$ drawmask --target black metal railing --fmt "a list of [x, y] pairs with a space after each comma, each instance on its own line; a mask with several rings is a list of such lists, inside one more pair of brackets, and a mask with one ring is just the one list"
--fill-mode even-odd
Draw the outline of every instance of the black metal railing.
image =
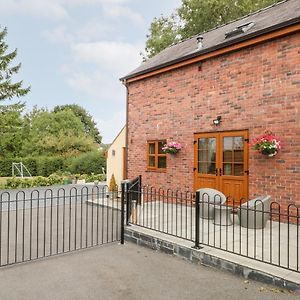
[[139, 176], [132, 180], [125, 180], [122, 184], [122, 191], [123, 189], [125, 193], [126, 191], [126, 224], [129, 225], [129, 220], [132, 213], [132, 209], [134, 208], [136, 204], [141, 204], [141, 195], [142, 181], [142, 177], [140, 174]]
[[[131, 207], [128, 223], [140, 226], [181, 238], [195, 242], [196, 249], [204, 245], [256, 260], [300, 273], [299, 265], [300, 261], [299, 207], [292, 204], [285, 206], [273, 201], [267, 196], [248, 201], [241, 200], [237, 205], [235, 201], [235, 207], [226, 204], [230, 201], [222, 201], [221, 195], [216, 194], [213, 198], [210, 194], [205, 194], [167, 190], [145, 186], [139, 191], [129, 191], [125, 193]], [[130, 200], [139, 197], [140, 202]]]
[[[195, 219], [195, 212], [194, 208], [195, 204], [194, 194], [190, 192], [182, 192], [178, 191], [174, 192], [171, 190], [156, 189], [152, 187], [144, 186], [138, 191], [127, 190], [127, 197], [130, 209], [130, 214], [128, 218], [128, 223], [137, 225], [184, 239], [194, 241]], [[141, 199], [138, 201], [133, 199]]]
[[110, 192], [106, 186], [88, 185], [80, 188], [74, 186], [54, 187], [19, 190], [9, 190], [0, 192], [0, 266], [8, 265], [86, 248], [117, 241], [124, 241], [122, 223], [124, 219], [124, 208], [121, 201], [121, 193], [114, 191]]

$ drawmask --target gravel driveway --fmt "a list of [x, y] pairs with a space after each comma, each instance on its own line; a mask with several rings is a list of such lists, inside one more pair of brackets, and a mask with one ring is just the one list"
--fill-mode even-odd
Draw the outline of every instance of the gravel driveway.
[[0, 300], [11, 300], [51, 300], [58, 299], [71, 300], [100, 299], [109, 300], [151, 300], [163, 299], [182, 300], [204, 299], [214, 300], [220, 299], [241, 300], [268, 299], [272, 300], [299, 299], [299, 295], [254, 282], [249, 282], [233, 275], [201, 266], [195, 265], [178, 258], [128, 243], [124, 245], [112, 244], [91, 249], [10, 267], [0, 268]]

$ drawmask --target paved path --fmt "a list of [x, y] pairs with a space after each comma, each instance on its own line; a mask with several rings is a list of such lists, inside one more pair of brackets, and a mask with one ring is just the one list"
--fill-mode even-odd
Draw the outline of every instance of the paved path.
[[[74, 202], [50, 206], [39, 206], [39, 208], [27, 209], [24, 210], [20, 208], [16, 211], [0, 211], [0, 265], [5, 265], [34, 259], [56, 254], [94, 246], [120, 240], [120, 211], [106, 206], [98, 205], [91, 205], [84, 202], [78, 203]], [[119, 203], [115, 203], [116, 208]]]
[[226, 299], [261, 300], [268, 299], [273, 300], [300, 299], [300, 294], [291, 293], [253, 282], [249, 282], [230, 274], [200, 266], [194, 265], [183, 260], [131, 244], [120, 245], [112, 244], [61, 256], [53, 257], [43, 260], [0, 269], [0, 300], [7, 300], [57, 300], [83, 300], [87, 299], [108, 300], [131, 300], [140, 299], [147, 300], [168, 299], [172, 300], [199, 299], [203, 300]]
[[[79, 249], [112, 242], [120, 239], [120, 215], [121, 202], [117, 199], [115, 194], [108, 193], [103, 185], [86, 184], [84, 185], [74, 185], [43, 187], [34, 189], [14, 190], [4, 191], [0, 192], [0, 266], [6, 265]], [[94, 199], [97, 205], [87, 202]]]
[[[280, 223], [276, 221], [267, 221], [266, 225], [264, 229], [248, 229], [240, 226], [238, 216], [233, 214], [231, 217], [234, 225], [228, 226], [223, 226], [215, 225], [213, 221], [200, 218], [200, 243], [231, 252], [260, 260], [280, 266], [288, 268], [294, 271], [299, 271], [300, 261], [300, 251], [299, 224]], [[195, 241], [195, 211], [194, 207], [164, 203], [161, 201], [152, 201], [142, 205], [138, 205], [133, 223], [147, 228]]]

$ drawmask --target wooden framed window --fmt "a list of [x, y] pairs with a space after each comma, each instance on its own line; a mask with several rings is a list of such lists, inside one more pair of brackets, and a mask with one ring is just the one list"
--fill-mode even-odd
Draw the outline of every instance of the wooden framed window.
[[166, 140], [158, 140], [156, 141], [148, 141], [147, 144], [147, 169], [150, 170], [162, 171], [166, 170], [167, 161], [166, 154], [162, 151], [162, 147], [166, 144]]

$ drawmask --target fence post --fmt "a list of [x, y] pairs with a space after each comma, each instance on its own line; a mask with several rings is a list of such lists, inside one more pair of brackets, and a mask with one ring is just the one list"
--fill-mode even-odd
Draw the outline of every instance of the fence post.
[[126, 199], [126, 225], [129, 226], [130, 226], [130, 222], [128, 221], [130, 221], [131, 213], [131, 191], [129, 191], [129, 183], [125, 183]]
[[194, 248], [196, 249], [200, 249], [199, 243], [200, 244], [199, 240], [200, 232], [200, 192], [197, 191], [196, 194], [195, 212], [195, 244]]
[[138, 195], [139, 193], [138, 200], [138, 204], [141, 204], [142, 194], [142, 175], [139, 175], [139, 184]]
[[123, 182], [121, 185], [121, 244], [124, 244], [125, 226], [125, 185]]

